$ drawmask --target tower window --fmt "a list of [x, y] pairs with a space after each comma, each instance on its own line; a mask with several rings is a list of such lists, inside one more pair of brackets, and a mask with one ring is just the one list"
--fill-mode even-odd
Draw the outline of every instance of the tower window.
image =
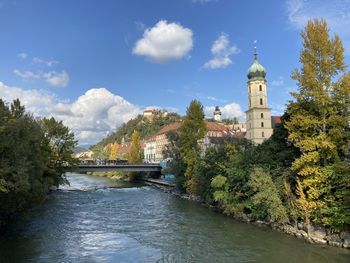
[[264, 135], [264, 132], [262, 132], [262, 137], [266, 137]]
[[263, 100], [264, 99], [260, 98], [260, 105], [263, 105]]
[[262, 85], [259, 85], [259, 91], [262, 91]]
[[262, 112], [261, 114], [261, 118], [264, 118], [264, 116]]
[[251, 87], [249, 85], [249, 93], [251, 93]]
[[264, 122], [261, 122], [261, 127], [264, 127]]

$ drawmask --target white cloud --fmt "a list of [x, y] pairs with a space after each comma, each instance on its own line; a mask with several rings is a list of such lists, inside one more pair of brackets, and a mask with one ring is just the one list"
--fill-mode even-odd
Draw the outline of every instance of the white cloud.
[[17, 69], [16, 69], [12, 72], [16, 75], [20, 77], [24, 80], [30, 80], [39, 79], [41, 78], [41, 74], [39, 73], [35, 73], [31, 71], [21, 71]]
[[61, 73], [53, 71], [45, 73], [43, 75], [48, 85], [54, 87], [65, 87], [68, 85], [69, 81], [69, 76], [66, 71], [62, 71]]
[[22, 52], [22, 53], [17, 54], [17, 58], [19, 58], [21, 60], [25, 60], [26, 59], [28, 55], [26, 53]]
[[37, 57], [35, 57], [32, 59], [32, 63], [35, 65], [43, 67], [43, 66], [52, 67], [54, 65], [60, 63], [57, 61], [52, 59], [48, 60], [44, 60]]
[[[222, 118], [228, 118], [232, 119], [233, 117], [244, 118], [245, 114], [242, 110], [240, 104], [235, 103], [231, 103], [223, 106], [220, 106], [220, 109], [222, 114]], [[204, 110], [206, 117], [211, 118], [213, 117], [213, 113], [215, 109], [215, 106], [208, 106], [204, 108]]]
[[231, 47], [228, 34], [222, 33], [219, 37], [213, 44], [211, 50], [212, 55], [213, 54], [214, 58], [205, 63], [204, 66], [206, 68], [216, 69], [217, 68], [225, 68], [231, 64], [232, 64], [232, 59], [231, 61], [230, 56], [234, 54], [238, 54], [240, 51], [237, 46], [233, 45]]
[[276, 86], [282, 86], [284, 83], [284, 79], [281, 75], [279, 78], [280, 79], [274, 80], [271, 82], [271, 85]]
[[95, 88], [89, 90], [72, 103], [61, 101], [53, 94], [42, 90], [27, 90], [15, 87], [10, 87], [0, 82], [0, 97], [5, 101], [10, 102], [14, 99], [19, 98], [26, 108], [36, 116], [47, 117], [54, 117], [60, 120], [74, 131], [76, 137], [81, 145], [87, 145], [96, 143], [110, 132], [132, 118], [141, 113], [140, 109], [123, 98], [110, 92], [104, 88]]
[[311, 19], [317, 18], [319, 19], [324, 18], [327, 22], [330, 29], [334, 32], [339, 34], [343, 40], [346, 47], [350, 48], [350, 0], [334, 0], [330, 1], [320, 0], [286, 0], [286, 6], [289, 23], [295, 28], [299, 30], [303, 29], [307, 23]]
[[21, 78], [25, 81], [34, 80], [44, 79], [49, 86], [54, 87], [65, 87], [68, 85], [69, 81], [69, 76], [67, 72], [65, 71], [58, 72], [54, 71], [45, 72], [39, 71], [35, 72], [31, 71], [21, 71], [17, 69], [16, 68], [13, 72], [13, 73]]
[[223, 99], [222, 99], [212, 96], [207, 96], [207, 99], [210, 100], [218, 102], [224, 102], [224, 103], [228, 101]]
[[168, 23], [164, 20], [160, 20], [154, 27], [146, 29], [143, 34], [143, 38], [139, 39], [136, 43], [133, 50], [133, 54], [138, 55], [145, 56], [151, 59], [152, 61], [160, 63], [166, 62], [172, 60], [178, 60], [184, 57], [189, 53], [193, 46], [193, 40], [192, 38], [193, 34], [191, 30], [182, 26], [178, 23]]

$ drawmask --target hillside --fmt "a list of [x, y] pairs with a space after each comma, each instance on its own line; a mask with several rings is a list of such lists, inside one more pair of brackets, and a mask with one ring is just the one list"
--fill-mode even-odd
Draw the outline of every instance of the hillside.
[[114, 132], [110, 134], [95, 145], [90, 148], [98, 146], [103, 146], [109, 143], [115, 143], [113, 142], [121, 143], [123, 138], [126, 141], [130, 141], [131, 135], [134, 130], [138, 131], [140, 135], [141, 140], [146, 139], [156, 133], [165, 126], [173, 122], [179, 121], [182, 118], [176, 113], [169, 113], [166, 117], [159, 116], [155, 117], [153, 121], [150, 121], [146, 118], [140, 115], [124, 124]]

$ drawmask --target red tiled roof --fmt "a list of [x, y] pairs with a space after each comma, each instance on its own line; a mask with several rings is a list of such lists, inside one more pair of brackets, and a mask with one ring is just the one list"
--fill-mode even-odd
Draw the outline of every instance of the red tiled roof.
[[[211, 122], [205, 121], [206, 125], [207, 131], [229, 133], [229, 129], [222, 124], [220, 124], [215, 122]], [[156, 135], [159, 135], [167, 133], [171, 131], [175, 131], [179, 129], [181, 124], [178, 122], [174, 122], [176, 123], [172, 123], [162, 128]]]
[[156, 135], [166, 134], [167, 133], [171, 131], [175, 131], [179, 129], [180, 127], [180, 123], [178, 122], [174, 122], [176, 123], [172, 123], [162, 128]]
[[275, 124], [280, 124], [281, 122], [281, 116], [272, 116], [273, 120]]
[[220, 123], [206, 121], [206, 123], [207, 131], [228, 133], [229, 131], [229, 129], [222, 124], [218, 124]]

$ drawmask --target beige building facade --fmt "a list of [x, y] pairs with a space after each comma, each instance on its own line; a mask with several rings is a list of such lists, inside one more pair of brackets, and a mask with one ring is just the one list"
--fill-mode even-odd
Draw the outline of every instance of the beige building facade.
[[262, 65], [258, 62], [256, 50], [254, 56], [254, 61], [252, 65], [248, 70], [248, 109], [246, 112], [246, 121], [247, 127], [246, 138], [252, 141], [257, 144], [261, 144], [265, 140], [269, 138], [272, 134], [273, 130], [271, 126], [271, 110], [268, 106], [267, 97], [267, 88], [265, 76], [266, 76], [266, 71]]

